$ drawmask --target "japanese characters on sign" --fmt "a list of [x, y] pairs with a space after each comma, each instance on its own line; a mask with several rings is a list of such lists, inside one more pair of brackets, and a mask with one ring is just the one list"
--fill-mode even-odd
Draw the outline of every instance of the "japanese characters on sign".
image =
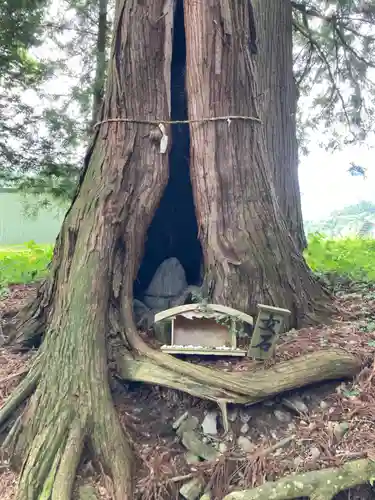
[[259, 312], [256, 324], [253, 332], [251, 344], [249, 349], [248, 356], [254, 359], [262, 360], [266, 360], [273, 354], [277, 338], [283, 327], [286, 319], [291, 313], [289, 310], [265, 305], [258, 305]]

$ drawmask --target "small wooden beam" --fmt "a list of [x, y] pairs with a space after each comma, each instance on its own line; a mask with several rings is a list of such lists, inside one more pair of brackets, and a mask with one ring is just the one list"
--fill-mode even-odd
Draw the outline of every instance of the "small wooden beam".
[[285, 323], [285, 319], [291, 314], [290, 310], [260, 304], [258, 305], [259, 313], [257, 319], [248, 353], [248, 357], [258, 360], [265, 360], [270, 358], [274, 354], [276, 341]]
[[176, 346], [163, 346], [159, 349], [163, 352], [171, 354], [199, 355], [204, 355], [227, 356], [236, 356], [241, 357], [246, 356], [247, 352], [246, 350], [238, 349], [215, 349], [198, 347], [196, 348], [192, 347]]

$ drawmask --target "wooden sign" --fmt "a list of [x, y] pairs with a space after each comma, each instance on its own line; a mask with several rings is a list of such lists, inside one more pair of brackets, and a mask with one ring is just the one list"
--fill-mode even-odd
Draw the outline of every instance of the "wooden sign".
[[291, 311], [284, 309], [260, 304], [258, 305], [259, 313], [257, 319], [248, 353], [248, 357], [258, 360], [265, 360], [270, 358], [274, 353], [276, 341], [286, 321], [286, 319], [291, 313]]

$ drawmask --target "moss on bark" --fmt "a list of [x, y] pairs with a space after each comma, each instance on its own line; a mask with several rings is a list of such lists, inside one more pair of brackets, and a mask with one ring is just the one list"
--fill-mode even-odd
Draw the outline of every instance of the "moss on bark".
[[375, 461], [363, 459], [349, 462], [338, 468], [332, 468], [309, 472], [301, 474], [287, 476], [275, 482], [268, 482], [263, 485], [253, 489], [233, 492], [225, 496], [223, 500], [286, 500], [304, 497], [308, 497], [312, 500], [332, 500], [335, 495], [339, 492], [370, 481], [375, 477]]

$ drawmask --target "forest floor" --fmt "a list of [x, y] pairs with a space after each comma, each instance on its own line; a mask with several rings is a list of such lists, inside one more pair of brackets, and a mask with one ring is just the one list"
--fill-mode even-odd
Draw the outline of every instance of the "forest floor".
[[[216, 461], [194, 461], [194, 457], [187, 453], [172, 425], [186, 411], [201, 424], [214, 416], [217, 409], [211, 405], [175, 391], [133, 383], [129, 384], [114, 383], [113, 396], [120, 418], [136, 444], [136, 453], [139, 463], [135, 498], [141, 500], [165, 500], [178, 498], [178, 491], [184, 481], [196, 476], [205, 478], [211, 485], [214, 500], [222, 498], [234, 485], [238, 489], [255, 486], [288, 474], [340, 465], [346, 461], [362, 457], [375, 458], [375, 344], [375, 285], [351, 284], [336, 293], [336, 301], [345, 316], [334, 318], [332, 325], [289, 332], [281, 337], [273, 363], [284, 361], [309, 352], [331, 348], [341, 348], [358, 355], [364, 360], [364, 368], [356, 380], [329, 382], [304, 388], [249, 407], [233, 407], [228, 410], [231, 427], [230, 441], [221, 439], [220, 416], [217, 421], [217, 434], [201, 434], [203, 442], [221, 451]], [[0, 407], [14, 388], [33, 354], [19, 355], [0, 350]], [[0, 300], [0, 317], [10, 322], [13, 316], [36, 292], [32, 285], [12, 286], [8, 295]], [[111, 499], [111, 481], [103, 474], [97, 475], [91, 462], [87, 460], [81, 464], [76, 486], [83, 482], [92, 482], [100, 500]], [[0, 500], [9, 500], [15, 497], [16, 476], [0, 463]], [[366, 500], [375, 499], [375, 489], [369, 484], [338, 494], [336, 499]], [[231, 371], [247, 370], [251, 365], [251, 360], [217, 361], [200, 359], [200, 363], [214, 364], [216, 368]]]

